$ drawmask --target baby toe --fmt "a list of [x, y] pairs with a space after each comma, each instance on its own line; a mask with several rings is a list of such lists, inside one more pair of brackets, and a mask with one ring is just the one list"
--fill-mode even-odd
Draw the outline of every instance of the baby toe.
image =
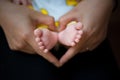
[[34, 35], [37, 36], [41, 36], [42, 31], [40, 30], [42, 29], [35, 29], [34, 31]]
[[45, 47], [43, 46], [38, 47], [41, 49], [39, 50], [44, 50]]
[[47, 53], [48, 51], [48, 49], [44, 49], [44, 51], [42, 52]]
[[71, 46], [75, 46], [75, 42], [71, 42]]
[[36, 42], [40, 42], [40, 38], [38, 37], [36, 37], [35, 40]]
[[80, 40], [81, 39], [75, 39], [75, 41], [77, 44]]
[[82, 29], [81, 31], [80, 29], [78, 32], [79, 35], [82, 35], [83, 33]]

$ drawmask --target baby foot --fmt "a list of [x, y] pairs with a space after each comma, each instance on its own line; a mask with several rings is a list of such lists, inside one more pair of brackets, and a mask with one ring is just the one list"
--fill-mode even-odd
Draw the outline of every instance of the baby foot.
[[37, 28], [34, 32], [34, 34], [36, 37], [36, 39], [35, 39], [38, 44], [40, 49], [45, 53], [46, 53], [56, 45], [58, 39], [57, 38], [57, 33], [55, 32], [53, 32], [47, 29], [41, 29]]
[[67, 25], [66, 29], [62, 31], [58, 34], [59, 42], [64, 45], [69, 46], [75, 46], [76, 44], [77, 43], [78, 43], [80, 39], [83, 32], [81, 29], [82, 28], [82, 24], [79, 22], [77, 23], [75, 23]]

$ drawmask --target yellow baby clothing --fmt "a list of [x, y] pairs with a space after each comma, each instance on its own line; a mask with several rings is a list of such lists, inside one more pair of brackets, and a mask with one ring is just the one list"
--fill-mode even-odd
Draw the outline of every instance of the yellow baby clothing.
[[[55, 24], [58, 28], [59, 24], [58, 21], [60, 17], [64, 15], [64, 14], [68, 12], [76, 5], [77, 5], [77, 0], [32, 0], [32, 6], [29, 6], [29, 8], [33, 9], [42, 13], [46, 15], [48, 15], [53, 16], [56, 22], [55, 23]], [[38, 25], [38, 27], [43, 26], [45, 27], [43, 28], [47, 28], [47, 26], [43, 25]]]
[[74, 6], [75, 4], [76, 6], [77, 2], [76, 0], [33, 0], [32, 3], [32, 4], [35, 9], [36, 10], [42, 12], [44, 14], [52, 16], [55, 18], [55, 21], [58, 21], [60, 17], [72, 9]]

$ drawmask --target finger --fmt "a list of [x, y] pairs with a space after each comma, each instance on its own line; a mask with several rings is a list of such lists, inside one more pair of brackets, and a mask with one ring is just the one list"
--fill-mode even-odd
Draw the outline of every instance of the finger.
[[42, 14], [42, 13], [35, 11], [33, 11], [32, 15], [31, 13], [31, 18], [35, 21], [36, 25], [41, 24], [47, 25], [49, 27], [47, 28], [53, 31], [55, 31], [56, 30], [54, 18], [50, 16]]
[[73, 21], [77, 21], [75, 18], [74, 14], [72, 12], [68, 12], [68, 13], [62, 16], [59, 20], [60, 26], [59, 31], [60, 31], [64, 30], [69, 22]]
[[41, 50], [40, 52], [39, 45], [38, 47], [34, 40], [33, 43], [31, 40], [30, 42], [32, 43], [30, 43], [33, 48], [34, 48], [37, 53], [37, 54], [41, 56], [47, 60], [51, 63], [58, 67], [60, 66], [59, 63], [59, 62], [56, 57], [52, 55], [53, 54], [49, 52], [47, 53], [43, 53]]
[[13, 0], [13, 3], [18, 4], [20, 3], [19, 0]]
[[28, 44], [27, 43], [25, 47], [24, 45], [24, 49], [21, 49], [21, 51], [29, 54], [35, 54], [36, 53], [34, 49]]
[[82, 35], [82, 36], [78, 44], [73, 47], [72, 47], [69, 49], [68, 50], [62, 57], [60, 60], [60, 64], [62, 65], [72, 58], [73, 57], [79, 52], [82, 52], [83, 47], [85, 47], [87, 39], [87, 35], [84, 31]]
[[97, 47], [100, 43], [99, 42], [95, 43], [91, 42], [92, 43], [86, 43], [86, 47], [85, 45], [81, 50], [81, 52], [84, 52], [91, 51]]
[[[8, 42], [9, 48], [14, 51], [20, 51], [30, 54], [34, 54], [35, 53], [35, 49], [34, 51], [33, 48], [28, 44], [24, 41], [25, 40], [21, 38], [20, 40], [20, 37], [18, 41], [18, 39], [16, 39], [12, 41], [11, 38], [12, 37], [6, 37]], [[18, 44], [18, 42], [19, 42], [19, 43]]]
[[69, 48], [67, 52], [61, 57], [60, 62], [61, 66], [67, 62], [69, 60], [76, 55], [75, 51], [76, 53], [76, 49], [74, 47], [70, 47], [72, 48]]
[[90, 37], [89, 39], [87, 35], [86, 36], [83, 43], [80, 51], [81, 53], [84, 52], [89, 51], [90, 47], [90, 46], [92, 43], [92, 41], [90, 41]]
[[[99, 45], [100, 45], [101, 42], [105, 39], [106, 35], [103, 36], [102, 33], [100, 36], [100, 33], [93, 33], [95, 34], [89, 35], [88, 36], [88, 40], [87, 38], [86, 44], [83, 48], [82, 50], [84, 50], [84, 52], [87, 51], [91, 51], [97, 47]], [[99, 36], [97, 35], [99, 34]], [[92, 32], [92, 31], [91, 30], [91, 32]]]
[[27, 5], [32, 5], [32, 1], [31, 0], [27, 0]]
[[23, 50], [24, 49], [20, 50], [20, 51], [30, 54], [36, 54], [36, 53], [33, 49], [27, 48], [26, 48]]
[[90, 51], [94, 50], [96, 48], [101, 44], [104, 39], [105, 38], [101, 39], [94, 41], [95, 42], [91, 44], [89, 48]]
[[26, 6], [27, 5], [27, 1], [25, 0], [20, 0], [20, 2], [21, 4]]
[[53, 53], [47, 52], [49, 53], [44, 53], [40, 50], [38, 45], [35, 40], [35, 38], [33, 34], [30, 35], [30, 37], [29, 35], [27, 40], [28, 42], [36, 52], [37, 54], [41, 56], [47, 60], [51, 63], [58, 67], [60, 66], [59, 63], [59, 62], [55, 56], [53, 55], [51, 54]]

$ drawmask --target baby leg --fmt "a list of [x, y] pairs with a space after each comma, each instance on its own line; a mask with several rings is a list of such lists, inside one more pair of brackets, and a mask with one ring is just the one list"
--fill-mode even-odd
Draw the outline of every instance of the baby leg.
[[66, 46], [75, 46], [76, 44], [77, 43], [78, 43], [80, 39], [83, 32], [81, 29], [82, 28], [82, 24], [79, 22], [77, 23], [68, 24], [65, 30], [61, 31], [58, 35], [58, 39], [60, 43]]

